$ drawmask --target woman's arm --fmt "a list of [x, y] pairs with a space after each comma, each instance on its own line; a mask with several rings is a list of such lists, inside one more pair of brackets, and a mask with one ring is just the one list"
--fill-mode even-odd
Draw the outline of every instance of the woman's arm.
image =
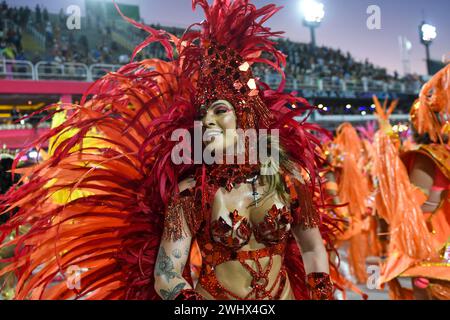
[[335, 175], [333, 171], [329, 170], [325, 175], [326, 182], [325, 187], [325, 191], [332, 197], [333, 203], [334, 205], [338, 205], [342, 203], [339, 198], [337, 186], [337, 183]]
[[[187, 281], [182, 276], [185, 265], [189, 261], [189, 257], [192, 239], [192, 235], [187, 223], [183, 209], [181, 205], [177, 205], [175, 200], [169, 207], [165, 216], [164, 231], [156, 262], [154, 274], [155, 278], [155, 289], [162, 299], [167, 300], [173, 300], [180, 297], [180, 293], [188, 291], [193, 294], [193, 289]], [[180, 193], [192, 186], [193, 181], [184, 181], [179, 185]], [[174, 234], [174, 224], [180, 224], [177, 228]]]
[[155, 275], [155, 289], [162, 299], [167, 300], [173, 300], [180, 294], [182, 290], [194, 289], [189, 284], [182, 276], [184, 268], [189, 259], [189, 255], [192, 238], [191, 236], [187, 236], [177, 241], [172, 241], [163, 239], [160, 246], [157, 258], [154, 275]]
[[324, 273], [329, 274], [329, 267], [328, 254], [324, 245], [322, 237], [318, 228], [309, 229], [305, 229], [300, 225], [293, 228], [293, 233], [301, 250], [305, 271], [307, 275], [313, 273]]
[[305, 229], [303, 226], [296, 226], [293, 230], [294, 235], [300, 248], [304, 265], [305, 272], [307, 276], [306, 282], [311, 300], [333, 300], [333, 285], [331, 281], [329, 264], [328, 259], [328, 255], [318, 228]]
[[434, 184], [435, 166], [434, 162], [428, 157], [424, 155], [418, 154], [415, 159], [413, 168], [409, 174], [411, 183], [417, 187], [427, 196], [427, 200], [422, 206], [422, 210], [425, 212], [434, 212], [437, 208], [441, 200], [441, 192], [432, 190], [433, 184]]

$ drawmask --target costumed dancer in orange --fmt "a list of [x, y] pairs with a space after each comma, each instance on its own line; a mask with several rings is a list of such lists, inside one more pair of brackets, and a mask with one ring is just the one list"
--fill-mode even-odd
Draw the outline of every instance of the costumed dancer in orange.
[[[215, 0], [211, 5], [205, 0], [192, 0], [193, 8], [201, 6], [207, 19], [186, 31], [180, 39], [169, 33], [127, 20], [150, 34], [136, 49], [132, 58], [147, 45], [156, 41], [166, 49], [167, 61], [152, 59], [131, 63], [97, 81], [87, 93], [80, 106], [62, 105], [63, 110], [70, 110], [68, 119], [37, 142], [38, 146], [53, 136], [75, 129], [74, 134], [58, 144], [50, 158], [33, 168], [20, 188], [11, 190], [0, 202], [2, 213], [18, 208], [18, 212], [1, 230], [1, 241], [22, 224], [31, 224], [31, 230], [4, 245], [15, 245], [15, 255], [0, 274], [13, 271], [18, 275], [15, 299], [177, 299], [181, 300], [226, 299], [333, 299], [334, 286], [330, 278], [329, 250], [334, 249], [329, 237], [333, 220], [319, 212], [324, 203], [321, 194], [319, 173], [322, 163], [318, 140], [311, 131], [324, 131], [319, 127], [295, 118], [313, 109], [306, 100], [284, 92], [284, 72], [285, 56], [275, 48], [272, 38], [280, 35], [263, 24], [281, 8], [271, 4], [258, 9], [247, 0]], [[237, 146], [237, 130], [254, 130], [260, 144], [266, 138], [278, 143], [279, 159], [274, 154], [253, 163], [249, 157], [249, 141], [237, 156], [243, 155], [243, 163], [191, 161], [198, 142], [188, 143], [189, 133], [197, 134], [200, 127], [200, 151], [219, 154]], [[280, 72], [283, 80], [276, 91], [253, 76], [251, 67], [255, 63], [264, 64]], [[55, 203], [51, 195], [61, 190], [78, 191], [80, 197], [68, 197], [65, 203]], [[201, 270], [195, 283], [190, 276], [192, 257], [201, 255]], [[81, 281], [69, 287], [65, 281], [54, 283], [59, 274], [68, 279], [75, 267]], [[181, 150], [181, 163], [173, 160], [174, 150]], [[87, 137], [99, 143], [83, 145]]]
[[[345, 250], [348, 250], [348, 260], [350, 268], [350, 272], [343, 286], [365, 296], [352, 282], [366, 283], [367, 279], [366, 263], [366, 259], [369, 253], [369, 245], [367, 237], [367, 203], [370, 193], [368, 177], [362, 172], [365, 165], [363, 155], [363, 144], [356, 131], [350, 123], [344, 123], [337, 130], [337, 134], [333, 142], [327, 144], [327, 149], [325, 153], [328, 161], [328, 166], [325, 175], [326, 180], [325, 187], [327, 192], [331, 197], [333, 204], [338, 206], [330, 211], [342, 222], [339, 224], [341, 232], [336, 232], [337, 242], [337, 247], [341, 247]], [[345, 262], [341, 261], [342, 266], [345, 270]], [[356, 280], [350, 279], [354, 276]]]
[[[450, 102], [450, 65], [437, 74], [422, 88], [419, 100], [414, 104], [411, 113], [411, 124], [415, 133], [418, 148], [402, 154], [402, 163], [395, 144], [389, 138], [378, 136], [377, 153], [385, 158], [377, 159], [377, 167], [380, 180], [381, 198], [380, 209], [389, 224], [390, 234], [389, 257], [383, 265], [381, 283], [389, 283], [391, 298], [396, 299], [450, 299], [450, 271], [448, 242], [450, 234], [449, 162], [450, 152], [447, 143], [449, 125], [448, 121]], [[399, 278], [413, 278], [413, 291], [401, 287]]]
[[450, 113], [450, 64], [433, 77], [423, 88], [419, 99], [413, 106], [410, 113], [414, 140], [418, 145], [416, 149], [403, 153], [402, 159], [407, 167], [411, 182], [415, 187], [415, 201], [420, 204], [429, 230], [437, 245], [439, 256], [435, 256], [432, 260], [422, 263], [407, 271], [402, 275], [413, 277], [414, 298], [419, 299], [450, 299], [450, 165], [450, 149], [448, 142], [450, 131], [449, 117]]
[[357, 127], [363, 146], [362, 161], [363, 167], [362, 171], [368, 182], [370, 194], [367, 200], [367, 207], [365, 223], [363, 223], [363, 227], [364, 233], [367, 237], [368, 248], [367, 249], [367, 255], [372, 258], [366, 262], [370, 264], [374, 263], [378, 264], [380, 259], [387, 251], [387, 245], [383, 246], [383, 239], [381, 233], [383, 222], [376, 213], [375, 200], [377, 189], [377, 182], [374, 173], [374, 162], [375, 152], [373, 144], [374, 138], [376, 131], [376, 122], [370, 122], [364, 127]]

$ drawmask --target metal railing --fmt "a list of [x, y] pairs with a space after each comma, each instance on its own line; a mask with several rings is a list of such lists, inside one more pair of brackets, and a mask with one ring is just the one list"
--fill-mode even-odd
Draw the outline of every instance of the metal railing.
[[90, 81], [89, 74], [89, 70], [87, 65], [82, 63], [66, 63], [48, 62], [42, 61], [35, 64], [36, 76], [36, 80], [63, 80], [86, 81]]
[[[340, 123], [347, 122], [357, 122], [374, 121], [378, 121], [378, 117], [375, 115], [344, 115], [339, 114], [321, 115], [318, 111], [314, 111], [311, 116], [311, 120], [315, 122]], [[402, 121], [409, 122], [409, 114], [392, 114], [389, 119], [392, 121]]]
[[38, 62], [34, 65], [29, 61], [13, 60], [4, 59], [0, 58], [0, 79], [19, 80], [17, 79], [40, 80], [59, 80], [86, 81], [90, 82], [98, 79], [110, 72], [118, 71], [123, 65], [105, 64], [94, 64], [89, 66], [82, 63], [62, 63], [42, 61]]
[[32, 80], [36, 78], [35, 69], [32, 63], [28, 61], [2, 59], [1, 59], [0, 60], [0, 79], [18, 80], [21, 79], [28, 79]]
[[[308, 92], [313, 92], [315, 94], [327, 92], [344, 93], [392, 93], [418, 95], [422, 86], [420, 81], [410, 83], [406, 83], [398, 81], [389, 83], [384, 81], [378, 80], [361, 79], [359, 80], [347, 80], [334, 77], [324, 77], [322, 78], [310, 76], [303, 76], [298, 78], [287, 76], [285, 87], [288, 91], [302, 90], [303, 93]], [[255, 74], [264, 80], [270, 87], [277, 87], [281, 81], [281, 77], [278, 74], [267, 73], [263, 74]]]
[[105, 75], [110, 72], [114, 72], [121, 68], [122, 67], [121, 65], [107, 64], [94, 64], [89, 66], [88, 71], [89, 71], [90, 81], [99, 79]]
[[[420, 91], [422, 84], [420, 81], [412, 82], [405, 82], [397, 81], [388, 83], [383, 81], [363, 79], [357, 80], [347, 80], [334, 77], [327, 77], [321, 78], [307, 75], [296, 78], [288, 75], [286, 81], [285, 87], [287, 91], [294, 91], [301, 90], [304, 96], [313, 95], [319, 95], [323, 93], [330, 93], [349, 98], [358, 93], [388, 93], [417, 95]], [[44, 80], [54, 80], [95, 81], [110, 72], [114, 72], [121, 68], [123, 65], [107, 64], [96, 64], [88, 65], [81, 63], [61, 63], [40, 61], [34, 65], [28, 61], [10, 60], [0, 59], [0, 79], [21, 79]], [[255, 73], [261, 78], [271, 87], [277, 87], [281, 80], [281, 75], [270, 73]]]
[[[33, 124], [29, 123], [19, 124], [0, 124], [0, 130], [15, 130], [34, 129], [46, 129], [51, 127], [51, 123], [47, 122], [43, 122], [38, 125], [37, 126]], [[5, 119], [8, 120], [8, 118]], [[3, 119], [1, 120], [6, 120], [4, 119]]]

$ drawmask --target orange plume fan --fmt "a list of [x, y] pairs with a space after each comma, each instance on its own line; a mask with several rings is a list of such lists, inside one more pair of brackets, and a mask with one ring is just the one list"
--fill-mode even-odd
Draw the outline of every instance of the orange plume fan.
[[338, 146], [343, 159], [342, 168], [342, 172], [339, 179], [339, 197], [343, 203], [348, 203], [351, 216], [357, 221], [356, 225], [361, 221], [362, 217], [366, 210], [366, 201], [369, 195], [369, 184], [367, 178], [362, 171], [362, 166], [359, 162], [362, 157], [363, 151], [363, 144], [354, 127], [350, 123], [345, 123], [338, 128], [335, 142]]
[[391, 136], [394, 134], [392, 127], [390, 124], [389, 119], [391, 115], [396, 108], [398, 104], [399, 100], [393, 100], [388, 109], [387, 106], [388, 101], [386, 97], [382, 107], [377, 95], [376, 97], [374, 94], [373, 99], [375, 106], [376, 114], [378, 118], [379, 124], [381, 129]]
[[413, 197], [413, 187], [410, 182], [406, 169], [399, 157], [398, 151], [390, 137], [380, 130], [375, 137], [375, 147], [376, 155], [374, 158], [374, 169], [379, 187], [379, 194], [377, 208], [389, 224], [391, 237], [390, 244], [390, 251], [394, 252], [398, 252], [409, 257], [419, 259], [425, 259], [430, 258], [433, 254], [434, 242], [428, 230], [419, 204], [412, 201]]

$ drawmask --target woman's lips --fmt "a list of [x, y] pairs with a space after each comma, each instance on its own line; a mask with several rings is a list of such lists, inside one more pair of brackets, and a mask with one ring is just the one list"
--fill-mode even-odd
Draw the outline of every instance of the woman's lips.
[[211, 139], [211, 138], [222, 135], [222, 130], [212, 129], [207, 129], [204, 134], [204, 138], [206, 141], [210, 141]]

